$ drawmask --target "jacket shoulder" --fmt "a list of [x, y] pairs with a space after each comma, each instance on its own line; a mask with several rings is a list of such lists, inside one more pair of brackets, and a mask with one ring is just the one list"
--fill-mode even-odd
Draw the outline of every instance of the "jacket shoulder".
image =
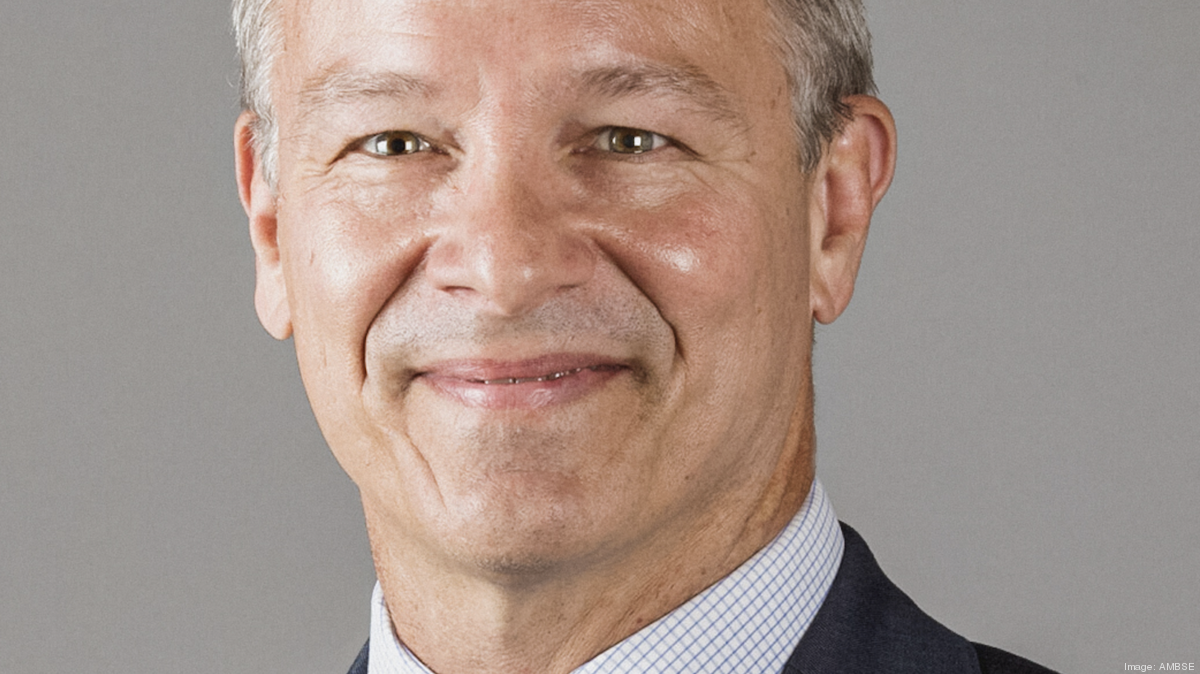
[[849, 671], [875, 672], [893, 674], [1055, 674], [1049, 670], [996, 648], [972, 643], [939, 623], [923, 611], [885, 576], [861, 536], [846, 524], [841, 523], [845, 545], [841, 564], [823, 604], [785, 667], [786, 674], [838, 674]]
[[1054, 671], [1020, 657], [997, 648], [977, 643], [973, 643], [979, 662], [981, 674], [1056, 674]]
[[784, 669], [789, 674], [831, 674], [850, 671], [875, 672], [894, 674], [980, 674], [975, 651], [969, 641], [951, 631], [920, 610], [912, 600], [887, 579], [860, 535], [846, 524], [841, 523], [845, 545], [842, 560], [826, 598]]

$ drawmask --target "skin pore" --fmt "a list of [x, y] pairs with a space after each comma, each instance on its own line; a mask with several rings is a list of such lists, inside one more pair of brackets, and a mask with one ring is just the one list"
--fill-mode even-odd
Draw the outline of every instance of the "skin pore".
[[436, 672], [567, 672], [727, 575], [775, 536], [802, 505], [813, 479], [811, 325], [835, 319], [849, 301], [872, 210], [887, 188], [894, 163], [894, 127], [885, 106], [868, 97], [851, 97], [855, 114], [812, 175], [798, 170], [786, 76], [766, 33], [771, 29], [765, 5], [744, 0], [297, 0], [283, 3], [284, 44], [272, 76], [280, 135], [278, 185], [266, 185], [244, 114], [237, 128], [239, 184], [257, 257], [256, 305], [265, 328], [278, 338], [293, 336], [300, 368], [316, 417], [335, 456], [360, 488], [376, 567], [399, 638]]

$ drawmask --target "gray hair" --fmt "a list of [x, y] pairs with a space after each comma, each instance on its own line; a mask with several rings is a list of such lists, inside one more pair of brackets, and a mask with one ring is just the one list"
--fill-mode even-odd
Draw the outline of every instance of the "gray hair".
[[[861, 0], [767, 0], [776, 30], [777, 48], [781, 51], [791, 90], [793, 118], [798, 144], [799, 160], [804, 172], [817, 168], [825, 147], [837, 134], [852, 114], [843, 99], [849, 95], [874, 93], [870, 37]], [[233, 25], [241, 61], [241, 106], [256, 116], [251, 129], [254, 146], [260, 156], [266, 180], [273, 188], [276, 184], [278, 165], [278, 131], [271, 98], [270, 77], [275, 57], [282, 47], [282, 27], [276, 0], [233, 0]]]
[[815, 170], [828, 143], [832, 141], [852, 115], [852, 111], [844, 101], [847, 96], [876, 93], [872, 71], [871, 41], [861, 0], [768, 0], [791, 91], [793, 123], [796, 131], [800, 163], [805, 173]]
[[250, 128], [254, 148], [259, 157], [267, 184], [274, 189], [277, 184], [279, 136], [272, 99], [270, 81], [275, 58], [282, 48], [282, 31], [281, 18], [275, 0], [232, 0], [232, 14], [234, 33], [241, 62], [240, 101], [242, 108], [253, 113], [255, 117]]

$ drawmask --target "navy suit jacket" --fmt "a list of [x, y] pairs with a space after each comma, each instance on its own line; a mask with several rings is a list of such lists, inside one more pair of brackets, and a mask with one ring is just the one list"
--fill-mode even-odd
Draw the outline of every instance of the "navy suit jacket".
[[[1055, 674], [1050, 670], [995, 648], [973, 643], [954, 633], [923, 612], [898, 588], [886, 578], [861, 536], [842, 522], [846, 550], [830, 591], [807, 631], [785, 665], [784, 674]], [[367, 674], [368, 646], [364, 646], [348, 674]]]

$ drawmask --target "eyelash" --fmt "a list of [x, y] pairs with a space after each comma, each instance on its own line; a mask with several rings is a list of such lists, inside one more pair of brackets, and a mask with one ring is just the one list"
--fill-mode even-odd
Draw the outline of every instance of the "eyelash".
[[[607, 127], [599, 132], [593, 145], [603, 151], [624, 155], [632, 156], [643, 155], [673, 145], [673, 141], [665, 136], [651, 131], [629, 127]], [[648, 142], [650, 147], [642, 147]]]
[[[421, 136], [412, 132], [404, 131], [389, 131], [369, 136], [358, 143], [359, 147], [367, 154], [379, 157], [387, 157], [404, 156], [432, 150], [433, 146], [430, 142]], [[403, 142], [403, 150], [396, 152], [389, 152], [390, 145], [398, 142]]]
[[[675, 141], [661, 134], [639, 128], [616, 126], [609, 126], [595, 132], [595, 138], [586, 149], [595, 149], [607, 153], [628, 157], [638, 157], [670, 146], [682, 147]], [[388, 131], [366, 137], [357, 143], [359, 149], [369, 155], [382, 158], [405, 156], [435, 150], [435, 146], [419, 134], [407, 131]], [[394, 151], [396, 143], [402, 143], [400, 151]]]

